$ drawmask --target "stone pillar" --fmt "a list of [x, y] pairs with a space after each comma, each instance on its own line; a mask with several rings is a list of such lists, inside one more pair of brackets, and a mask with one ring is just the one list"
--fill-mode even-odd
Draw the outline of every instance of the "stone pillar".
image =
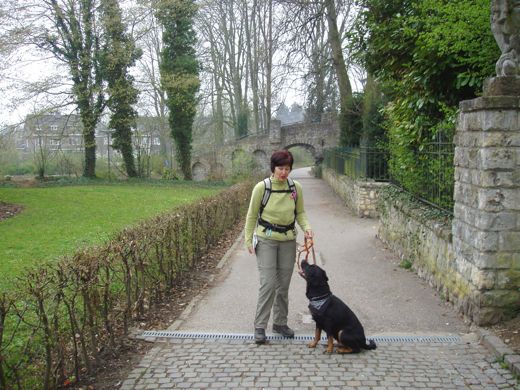
[[[272, 119], [270, 123], [269, 140], [270, 143], [275, 145], [279, 145], [281, 142], [281, 121], [276, 119]], [[277, 149], [277, 146], [272, 146], [276, 149]]]
[[459, 304], [466, 315], [479, 325], [495, 323], [512, 316], [520, 310], [520, 83], [516, 77], [488, 79], [483, 97], [462, 102], [455, 140], [455, 195], [454, 218], [452, 228], [456, 267], [459, 274], [460, 286], [454, 286], [458, 293]]

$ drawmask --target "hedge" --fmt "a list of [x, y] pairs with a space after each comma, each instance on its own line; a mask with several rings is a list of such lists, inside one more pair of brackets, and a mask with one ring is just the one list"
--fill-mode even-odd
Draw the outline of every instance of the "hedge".
[[0, 295], [0, 389], [54, 388], [80, 380], [82, 376], [93, 374], [107, 352], [115, 353], [122, 344], [134, 321], [144, 317], [150, 309], [174, 289], [184, 271], [189, 270], [228, 229], [232, 227], [245, 215], [252, 186], [249, 182], [233, 186], [217, 195], [179, 208], [122, 231], [101, 246], [84, 249], [57, 261], [27, 270], [26, 274], [15, 281], [15, 288]]

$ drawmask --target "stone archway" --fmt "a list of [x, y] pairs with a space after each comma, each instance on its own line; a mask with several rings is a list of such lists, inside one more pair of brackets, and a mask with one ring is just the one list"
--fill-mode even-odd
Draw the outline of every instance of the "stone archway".
[[231, 153], [232, 176], [237, 177], [246, 176], [250, 175], [251, 172], [254, 168], [254, 163], [253, 156], [249, 153], [242, 149], [236, 149]]
[[255, 171], [259, 172], [260, 173], [269, 173], [270, 171], [270, 166], [269, 157], [265, 151], [261, 150], [256, 150], [253, 152], [253, 156], [255, 167]]
[[216, 163], [213, 167], [212, 165], [211, 174], [211, 180], [223, 180], [225, 176], [225, 169], [224, 165], [220, 163]]
[[[315, 147], [312, 145], [304, 143], [292, 143], [283, 148], [289, 150], [293, 148], [299, 147], [301, 149], [303, 149], [311, 155], [314, 163], [316, 166], [323, 158], [323, 156], [319, 156], [317, 152]], [[293, 154], [295, 159], [295, 163], [298, 165], [298, 157], [295, 152]]]
[[202, 181], [207, 179], [208, 177], [208, 169], [200, 162], [196, 162], [192, 167], [192, 176], [194, 181]]

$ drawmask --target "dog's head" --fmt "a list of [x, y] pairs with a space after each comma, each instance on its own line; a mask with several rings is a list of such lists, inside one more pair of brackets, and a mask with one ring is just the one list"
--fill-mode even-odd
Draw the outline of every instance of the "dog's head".
[[331, 291], [328, 284], [328, 278], [325, 270], [314, 264], [309, 264], [305, 259], [301, 263], [302, 276], [305, 278], [307, 285], [307, 293], [308, 298], [322, 295]]

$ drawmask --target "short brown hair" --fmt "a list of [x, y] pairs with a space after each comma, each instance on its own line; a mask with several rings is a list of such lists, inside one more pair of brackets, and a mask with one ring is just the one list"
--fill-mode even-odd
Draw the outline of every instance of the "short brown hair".
[[291, 170], [292, 170], [294, 159], [292, 153], [287, 150], [279, 150], [281, 151], [276, 151], [272, 154], [271, 159], [270, 166], [271, 164], [271, 172], [273, 172], [274, 174], [275, 167], [289, 165]]

